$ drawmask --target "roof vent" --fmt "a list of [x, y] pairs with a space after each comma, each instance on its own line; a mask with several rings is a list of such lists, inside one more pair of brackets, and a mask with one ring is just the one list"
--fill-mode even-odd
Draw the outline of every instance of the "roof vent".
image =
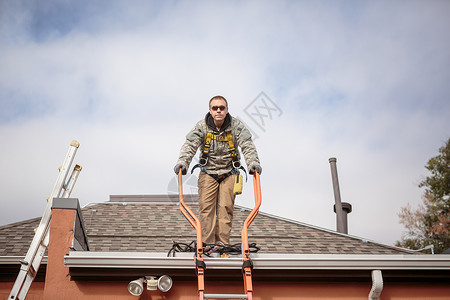
[[330, 165], [331, 169], [332, 180], [335, 200], [334, 208], [334, 212], [336, 213], [337, 226], [336, 231], [340, 233], [348, 234], [347, 214], [351, 212], [352, 208], [351, 204], [345, 202], [341, 202], [341, 198], [340, 193], [338, 177], [336, 164], [337, 158], [329, 158]]

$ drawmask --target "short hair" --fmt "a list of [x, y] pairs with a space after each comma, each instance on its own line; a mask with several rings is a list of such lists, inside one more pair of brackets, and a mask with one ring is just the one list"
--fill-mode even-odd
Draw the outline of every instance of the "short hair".
[[221, 100], [225, 101], [227, 107], [228, 107], [228, 103], [226, 99], [223, 96], [217, 95], [213, 97], [212, 97], [209, 102], [209, 106], [211, 106], [211, 102], [214, 100]]

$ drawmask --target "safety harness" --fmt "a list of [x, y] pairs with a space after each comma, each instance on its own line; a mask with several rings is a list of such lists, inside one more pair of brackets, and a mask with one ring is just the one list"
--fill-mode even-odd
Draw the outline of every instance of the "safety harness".
[[[227, 132], [225, 136], [215, 134], [211, 132], [207, 132], [204, 147], [198, 164], [197, 164], [192, 168], [191, 173], [192, 174], [194, 170], [198, 167], [203, 171], [215, 179], [219, 183], [228, 177], [239, 172], [240, 169], [244, 171], [246, 175], [247, 180], [247, 174], [245, 168], [241, 164], [238, 157], [235, 146], [234, 145], [231, 130]], [[205, 171], [205, 167], [208, 161], [208, 157], [210, 150], [212, 140], [224, 142], [228, 142], [232, 158], [232, 164], [233, 168], [231, 172], [221, 175], [213, 174], [209, 174]]]

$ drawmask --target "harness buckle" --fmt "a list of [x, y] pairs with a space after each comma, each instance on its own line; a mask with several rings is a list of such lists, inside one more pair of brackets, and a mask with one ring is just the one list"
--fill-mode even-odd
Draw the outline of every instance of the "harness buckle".
[[234, 161], [232, 161], [232, 165], [234, 169], [240, 169], [241, 165], [240, 161], [238, 160]]
[[199, 164], [204, 167], [205, 166], [206, 166], [208, 159], [208, 157], [204, 158], [206, 157], [201, 157], [199, 160]]

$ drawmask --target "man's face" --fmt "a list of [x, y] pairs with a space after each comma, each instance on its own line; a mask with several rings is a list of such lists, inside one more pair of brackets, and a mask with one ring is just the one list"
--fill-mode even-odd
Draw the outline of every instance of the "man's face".
[[215, 100], [211, 101], [209, 111], [215, 121], [217, 121], [222, 122], [227, 114], [228, 113], [228, 109], [225, 101], [220, 99]]

